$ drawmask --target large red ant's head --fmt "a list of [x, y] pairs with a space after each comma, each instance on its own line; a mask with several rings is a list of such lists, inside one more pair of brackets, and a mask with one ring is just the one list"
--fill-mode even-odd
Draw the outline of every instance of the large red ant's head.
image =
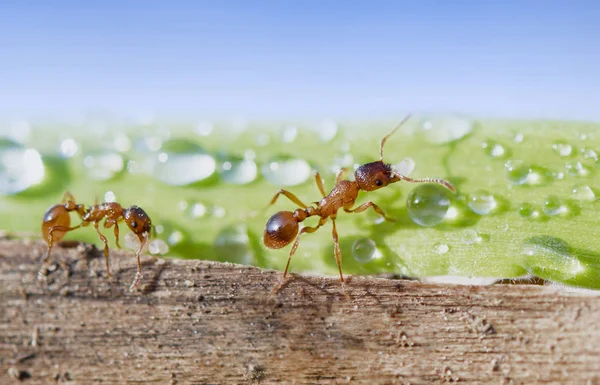
[[389, 137], [395, 133], [402, 125], [405, 122], [409, 119], [410, 115], [401, 122], [387, 135], [381, 140], [380, 149], [380, 160], [362, 165], [357, 168], [355, 172], [355, 179], [359, 188], [364, 191], [372, 191], [401, 180], [412, 183], [436, 183], [441, 185], [454, 192], [455, 188], [451, 183], [445, 180], [437, 178], [430, 178], [414, 179], [403, 175], [393, 170], [391, 165], [383, 163], [383, 152], [385, 143]]
[[355, 180], [361, 190], [366, 191], [373, 191], [386, 186], [397, 181], [401, 180], [398, 174], [392, 171], [391, 165], [383, 163], [382, 161], [376, 161], [359, 166], [355, 172]]
[[123, 210], [123, 215], [125, 222], [128, 226], [140, 239], [141, 242], [144, 237], [149, 237], [151, 228], [151, 221], [149, 217], [142, 208], [136, 206], [132, 206], [128, 208]]

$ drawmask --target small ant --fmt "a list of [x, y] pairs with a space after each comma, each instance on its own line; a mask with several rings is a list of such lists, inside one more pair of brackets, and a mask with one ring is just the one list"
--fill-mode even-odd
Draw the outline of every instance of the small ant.
[[[131, 291], [137, 286], [141, 278], [141, 263], [140, 258], [142, 250], [147, 243], [151, 226], [151, 220], [142, 208], [135, 206], [124, 208], [117, 202], [107, 202], [90, 206], [87, 210], [83, 204], [76, 204], [74, 197], [68, 192], [64, 192], [62, 203], [50, 207], [44, 215], [42, 223], [42, 235], [48, 246], [48, 250], [43, 262], [49, 261], [52, 246], [64, 237], [66, 233], [92, 223], [99, 237], [104, 244], [104, 254], [106, 262], [107, 275], [111, 277], [109, 262], [109, 251], [107, 238], [100, 232], [99, 224], [102, 219], [106, 218], [103, 227], [107, 229], [114, 226], [114, 232], [116, 239], [116, 244], [120, 249], [119, 240], [119, 231], [118, 222], [124, 221], [133, 233], [137, 235], [140, 241], [140, 247], [136, 254], [138, 271], [130, 287]], [[80, 217], [83, 223], [70, 228], [70, 212], [76, 212]]]
[[[352, 208], [358, 196], [359, 191], [373, 191], [399, 181], [414, 183], [430, 182], [440, 184], [455, 193], [455, 188], [450, 182], [437, 178], [413, 179], [400, 174], [392, 169], [392, 165], [383, 163], [383, 151], [386, 140], [396, 132], [410, 117], [410, 115], [404, 119], [387, 135], [381, 140], [380, 149], [380, 160], [359, 166], [354, 173], [355, 181], [343, 180], [343, 176], [348, 170], [344, 168], [340, 169], [337, 174], [335, 187], [326, 195], [323, 183], [318, 171], [315, 175], [316, 184], [323, 197], [319, 202], [314, 202], [316, 207], [306, 205], [292, 193], [283, 189], [279, 190], [271, 200], [269, 207], [275, 203], [280, 195], [284, 195], [301, 208], [292, 211], [280, 211], [273, 215], [266, 224], [263, 239], [265, 246], [272, 249], [280, 249], [295, 240], [290, 252], [283, 276], [283, 281], [286, 278], [291, 260], [299, 245], [300, 237], [303, 233], [313, 233], [326, 223], [329, 217], [332, 223], [332, 233], [334, 244], [334, 256], [339, 270], [340, 282], [344, 288], [344, 279], [341, 266], [341, 254], [335, 220], [339, 209], [343, 208], [346, 213], [360, 213], [372, 207], [374, 211], [388, 221], [395, 221], [385, 215], [380, 207], [370, 201], [364, 203], [353, 209]], [[315, 227], [304, 226], [299, 232], [299, 223], [312, 216], [319, 216], [320, 220]], [[278, 291], [282, 285], [278, 285], [274, 291]]]

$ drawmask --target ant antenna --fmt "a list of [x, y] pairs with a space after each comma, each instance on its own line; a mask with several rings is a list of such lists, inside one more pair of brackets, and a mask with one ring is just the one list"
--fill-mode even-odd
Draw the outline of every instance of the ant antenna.
[[401, 180], [412, 183], [435, 183], [439, 184], [443, 186], [452, 192], [456, 191], [455, 187], [449, 182], [445, 180], [438, 178], [433, 178], [413, 179], [408, 177], [400, 174], [396, 172], [393, 173], [398, 176]]
[[381, 140], [380, 149], [380, 161], [383, 161], [383, 153], [384, 145], [387, 139], [395, 133], [411, 116], [411, 114], [409, 114], [387, 135]]

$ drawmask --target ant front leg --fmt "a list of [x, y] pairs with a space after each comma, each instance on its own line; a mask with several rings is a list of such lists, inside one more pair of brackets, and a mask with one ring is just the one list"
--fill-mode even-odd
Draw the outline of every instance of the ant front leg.
[[380, 207], [371, 201], [369, 201], [362, 204], [356, 208], [354, 209], [350, 209], [344, 208], [344, 212], [345, 211], [349, 213], [358, 213], [362, 212], [366, 210], [370, 207], [372, 207], [376, 213], [380, 215], [386, 220], [391, 222], [395, 222], [395, 219], [391, 218], [387, 216], [386, 215]]
[[149, 234], [144, 232], [143, 239], [141, 235], [139, 237], [141, 242], [140, 243], [140, 247], [137, 252], [136, 254], [137, 260], [137, 272], [135, 277], [134, 280], [130, 286], [129, 290], [132, 291], [137, 287], [142, 278], [141, 269], [141, 254], [143, 250], [143, 248], [147, 245], [148, 241], [148, 238]]
[[110, 271], [109, 258], [109, 254], [108, 241], [106, 237], [101, 233], [98, 226], [98, 222], [94, 222], [94, 226], [96, 230], [99, 237], [104, 244], [104, 254], [106, 263], [107, 275], [110, 276], [112, 275]]

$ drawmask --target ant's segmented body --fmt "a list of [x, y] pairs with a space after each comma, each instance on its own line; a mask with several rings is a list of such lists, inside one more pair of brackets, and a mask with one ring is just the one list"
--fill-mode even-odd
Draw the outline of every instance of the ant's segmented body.
[[[141, 278], [141, 263], [140, 258], [142, 250], [147, 243], [151, 228], [151, 220], [142, 208], [135, 206], [124, 208], [117, 202], [107, 202], [90, 206], [87, 210], [83, 204], [76, 204], [74, 197], [67, 191], [63, 196], [63, 203], [52, 206], [45, 213], [42, 224], [42, 235], [48, 246], [48, 250], [43, 262], [49, 259], [53, 245], [62, 239], [66, 233], [92, 223], [99, 237], [104, 244], [104, 252], [106, 263], [107, 275], [111, 277], [109, 262], [109, 251], [107, 238], [100, 231], [99, 226], [100, 220], [105, 219], [103, 227], [107, 229], [113, 226], [117, 247], [119, 247], [119, 222], [124, 221], [134, 234], [138, 236], [141, 244], [136, 254], [138, 270], [130, 289], [135, 289]], [[76, 212], [80, 217], [83, 223], [70, 228], [70, 212]]]
[[[341, 254], [335, 220], [339, 209], [349, 213], [360, 213], [372, 207], [374, 211], [388, 221], [393, 221], [374, 203], [370, 201], [364, 203], [353, 209], [356, 200], [360, 191], [373, 191], [399, 181], [404, 181], [414, 183], [430, 182], [439, 184], [454, 192], [455, 188], [451, 183], [445, 180], [436, 178], [412, 179], [401, 174], [392, 169], [391, 165], [383, 163], [383, 151], [386, 140], [398, 130], [402, 124], [408, 120], [409, 116], [401, 122], [387, 135], [382, 139], [380, 147], [380, 160], [359, 166], [354, 173], [355, 181], [346, 180], [342, 179], [346, 169], [341, 169], [336, 176], [336, 185], [327, 196], [322, 180], [318, 172], [315, 176], [317, 186], [323, 197], [320, 201], [316, 203], [316, 207], [306, 205], [292, 193], [283, 189], [276, 193], [268, 206], [275, 204], [279, 196], [284, 195], [301, 208], [292, 211], [281, 211], [273, 215], [267, 222], [263, 237], [263, 242], [268, 248], [277, 249], [284, 247], [294, 240], [282, 279], [286, 279], [291, 259], [299, 246], [300, 236], [304, 233], [314, 233], [330, 219], [332, 223], [332, 234], [334, 242], [334, 256], [339, 269], [340, 280], [343, 286], [344, 280], [341, 265]], [[315, 228], [306, 226], [299, 230], [299, 223], [312, 216], [319, 216], [320, 220]]]

